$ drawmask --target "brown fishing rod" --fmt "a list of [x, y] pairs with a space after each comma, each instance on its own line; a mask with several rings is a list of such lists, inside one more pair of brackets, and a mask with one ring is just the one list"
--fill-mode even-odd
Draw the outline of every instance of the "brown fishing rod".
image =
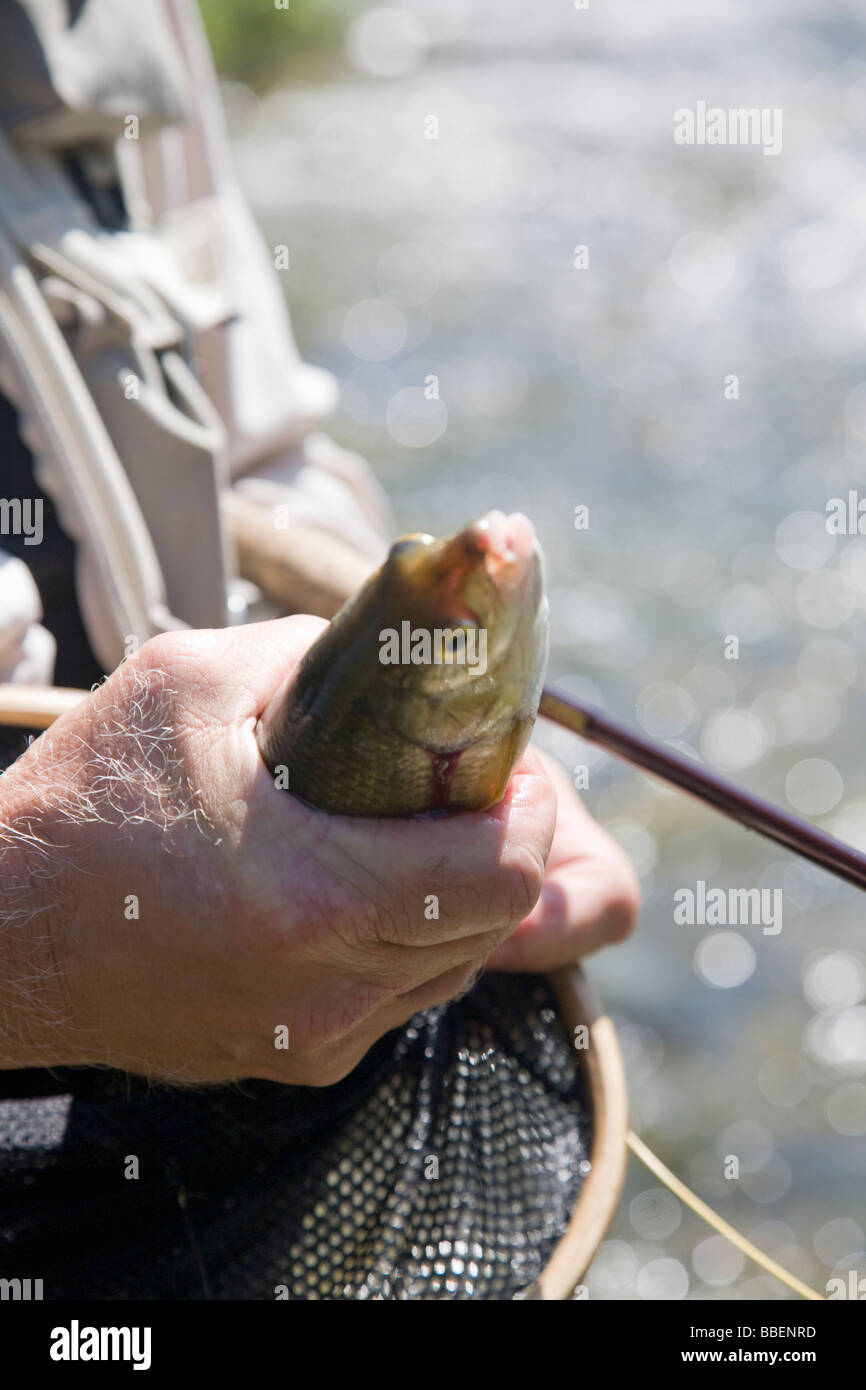
[[[539, 712], [542, 716], [620, 758], [686, 792], [740, 824], [755, 831], [860, 888], [866, 888], [866, 856], [816, 828], [711, 773], [693, 761], [637, 735], [595, 709], [581, 705], [550, 686], [543, 691]], [[0, 684], [0, 724], [43, 729], [88, 695], [84, 690]]]
[[618, 757], [684, 791], [735, 821], [789, 849], [857, 887], [866, 889], [866, 856], [815, 827], [715, 775], [690, 759], [641, 737], [595, 709], [581, 705], [551, 687], [544, 687], [539, 710], [541, 715]]

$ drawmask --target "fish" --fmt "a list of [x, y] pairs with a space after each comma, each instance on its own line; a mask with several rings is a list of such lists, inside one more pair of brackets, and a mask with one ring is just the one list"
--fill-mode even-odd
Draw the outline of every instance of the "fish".
[[514, 767], [527, 744], [537, 715], [548, 652], [548, 610], [542, 553], [531, 522], [522, 514], [491, 511], [444, 538], [414, 532], [395, 541], [385, 561], [314, 642], [261, 716], [256, 731], [260, 749], [270, 771], [283, 770], [278, 784], [308, 804], [329, 813], [363, 817], [414, 816], [481, 810], [500, 802]]

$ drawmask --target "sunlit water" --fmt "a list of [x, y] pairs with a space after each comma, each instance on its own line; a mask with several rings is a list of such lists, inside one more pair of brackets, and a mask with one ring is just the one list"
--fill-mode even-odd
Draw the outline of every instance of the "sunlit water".
[[[695, 7], [689, 0], [527, 5], [517, 0], [422, 0], [390, 18], [368, 13], [349, 33], [347, 73], [325, 86], [295, 84], [258, 104], [235, 91], [231, 104], [241, 179], [270, 242], [291, 248], [284, 282], [304, 355], [333, 369], [344, 386], [336, 437], [367, 454], [391, 492], [401, 529], [440, 530], [492, 506], [527, 510], [539, 530], [548, 561], [553, 631], [552, 674], [562, 685], [866, 849], [864, 613], [866, 538], [827, 533], [826, 503], [866, 484], [866, 35], [854, 5], [783, 0]], [[703, 1197], [777, 1259], [822, 1291], [833, 1272], [866, 1271], [866, 933], [858, 893], [571, 738], [540, 729], [539, 738], [588, 781], [587, 804], [623, 843], [641, 875], [646, 906], [636, 939], [591, 961], [591, 974], [615, 1016], [629, 1067], [634, 1126]], [[776, 1298], [785, 1292], [705, 1228], [633, 1162], [623, 1203], [588, 1278], [592, 1298]], [[673, 112], [701, 103], [782, 111], [780, 153], [755, 145], [677, 145]], [[781, 890], [781, 916], [755, 925], [678, 925], [673, 894], [702, 880], [708, 887]], [[724, 1177], [728, 1155], [739, 1158], [739, 1180]], [[578, 507], [588, 508], [588, 528], [575, 528]]]

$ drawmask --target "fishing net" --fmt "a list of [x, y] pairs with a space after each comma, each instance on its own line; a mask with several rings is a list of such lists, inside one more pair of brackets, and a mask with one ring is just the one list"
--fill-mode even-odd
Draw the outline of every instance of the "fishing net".
[[563, 1233], [589, 1167], [591, 1113], [579, 1060], [546, 982], [539, 977], [492, 974], [461, 999], [418, 1015], [404, 1028], [382, 1039], [347, 1079], [329, 1088], [286, 1087], [263, 1081], [178, 1091], [107, 1069], [35, 1071], [0, 1074], [0, 1276], [42, 1277], [45, 1299], [508, 1299], [525, 1296]]

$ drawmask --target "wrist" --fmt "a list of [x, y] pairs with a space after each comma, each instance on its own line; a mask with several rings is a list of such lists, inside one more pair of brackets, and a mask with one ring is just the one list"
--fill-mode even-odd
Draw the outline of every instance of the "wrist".
[[67, 874], [63, 854], [48, 839], [38, 792], [12, 768], [0, 778], [0, 1009], [0, 1070], [68, 1065], [84, 1062], [72, 1040], [75, 1034], [68, 1001], [69, 954], [58, 949], [65, 935]]

